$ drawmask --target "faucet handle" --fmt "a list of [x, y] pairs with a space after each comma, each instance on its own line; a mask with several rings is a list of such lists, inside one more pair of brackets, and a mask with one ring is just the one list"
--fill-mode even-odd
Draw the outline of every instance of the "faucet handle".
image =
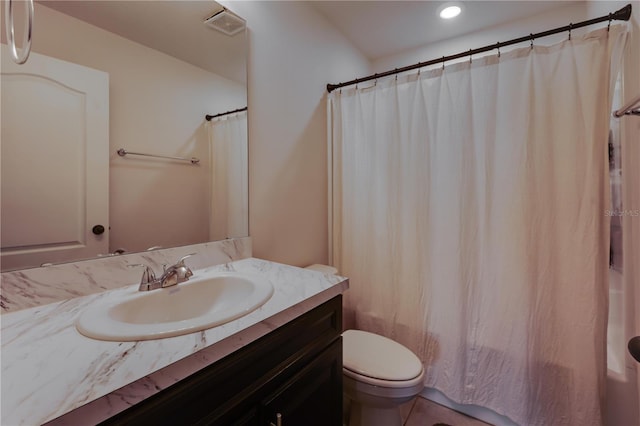
[[[186, 267], [188, 270], [189, 268], [185, 265], [184, 260], [190, 257], [195, 255], [197, 253], [192, 253], [187, 255], [186, 255], [179, 259], [175, 264], [171, 265], [171, 267]], [[166, 273], [167, 269], [167, 264], [163, 264], [163, 269]]]
[[192, 256], [196, 255], [196, 253], [191, 253], [186, 255], [181, 258], [180, 259], [177, 263], [177, 265], [184, 265], [184, 260]]
[[180, 273], [183, 274], [183, 278], [186, 280], [192, 276], [193, 276], [193, 272], [192, 271], [189, 267], [185, 265], [184, 260], [189, 257], [193, 256], [197, 253], [192, 253], [187, 255], [186, 255], [181, 258], [176, 265], [181, 269]]

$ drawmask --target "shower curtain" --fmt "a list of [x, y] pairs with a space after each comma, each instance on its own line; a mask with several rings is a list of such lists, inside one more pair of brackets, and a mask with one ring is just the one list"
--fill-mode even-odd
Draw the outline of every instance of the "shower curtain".
[[210, 212], [209, 216], [210, 240], [215, 241], [228, 238], [248, 236], [248, 150], [247, 127], [247, 112], [241, 112], [236, 114], [213, 119], [207, 124], [210, 146], [211, 184]]
[[334, 92], [329, 96], [332, 168], [332, 261], [351, 280], [345, 297], [346, 324], [392, 337], [415, 351], [425, 364], [425, 386], [436, 388], [458, 403], [482, 405], [523, 425], [602, 425], [606, 358], [608, 227], [607, 135], [613, 85], [626, 35], [625, 26], [613, 26], [548, 47], [537, 45], [372, 84]]

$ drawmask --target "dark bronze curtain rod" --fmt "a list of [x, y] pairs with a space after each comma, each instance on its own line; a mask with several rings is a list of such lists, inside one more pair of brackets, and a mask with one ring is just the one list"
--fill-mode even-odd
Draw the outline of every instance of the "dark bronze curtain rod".
[[247, 111], [247, 107], [243, 107], [235, 110], [222, 113], [214, 115], [206, 115], [205, 117], [207, 121], [210, 121], [211, 119], [219, 117], [236, 113], [244, 111]]
[[334, 84], [327, 84], [327, 90], [329, 93], [336, 89], [368, 81], [413, 70], [428, 66], [453, 60], [489, 51], [503, 47], [527, 41], [533, 42], [533, 40], [555, 34], [575, 29], [602, 22], [615, 20], [626, 21], [630, 19], [632, 8], [631, 3], [621, 9], [613, 13], [596, 18], [538, 33], [494, 44], [448, 56], [423, 62], [408, 66], [376, 74], [342, 83]]

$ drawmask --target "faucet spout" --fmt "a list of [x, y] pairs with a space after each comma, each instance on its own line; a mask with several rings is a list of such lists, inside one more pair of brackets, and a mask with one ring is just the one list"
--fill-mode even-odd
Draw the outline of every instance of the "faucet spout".
[[192, 275], [193, 277], [193, 272], [183, 263], [184, 257], [178, 263], [166, 268], [163, 274], [160, 278], [161, 287], [169, 287], [187, 281]]
[[[161, 277], [156, 279], [152, 270], [148, 267], [146, 267], [139, 287], [139, 291], [146, 291], [173, 286], [186, 281], [194, 274], [191, 270], [183, 261], [196, 253], [192, 253], [183, 257], [173, 265], [164, 268], [164, 271]], [[135, 265], [138, 266], [145, 266], [143, 265]]]

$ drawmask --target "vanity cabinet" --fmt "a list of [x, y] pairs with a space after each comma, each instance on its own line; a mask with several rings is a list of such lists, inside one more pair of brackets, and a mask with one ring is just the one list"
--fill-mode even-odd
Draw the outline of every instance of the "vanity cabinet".
[[342, 328], [342, 297], [337, 296], [224, 358], [102, 423], [106, 425], [190, 425], [329, 426], [342, 424], [342, 341], [340, 336]]

